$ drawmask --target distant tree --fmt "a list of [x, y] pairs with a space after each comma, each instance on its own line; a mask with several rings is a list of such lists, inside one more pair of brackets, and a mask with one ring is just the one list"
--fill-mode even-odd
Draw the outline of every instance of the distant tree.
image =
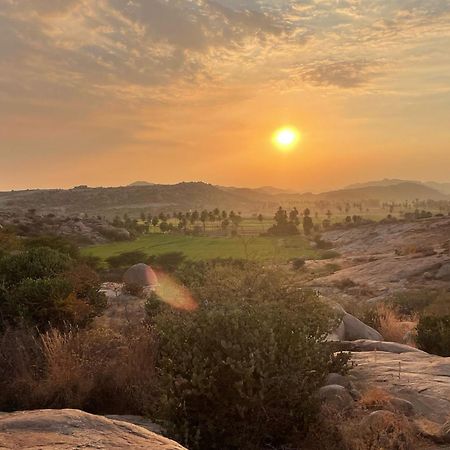
[[154, 228], [155, 227], [156, 229], [156, 225], [157, 226], [159, 222], [159, 218], [155, 216], [155, 217], [152, 218], [152, 222], [151, 222]]
[[303, 227], [304, 233], [309, 236], [314, 228], [314, 226], [313, 221], [310, 216], [310, 210], [307, 208], [306, 208], [303, 213]]
[[166, 232], [169, 230], [169, 226], [167, 222], [163, 221], [162, 221], [159, 226], [161, 232], [165, 233]]
[[146, 220], [146, 216], [144, 212], [142, 211], [140, 215], [140, 218], [142, 222], [145, 222]]
[[274, 216], [275, 224], [268, 229], [267, 233], [271, 235], [277, 235], [281, 236], [286, 235], [291, 235], [298, 234], [298, 231], [296, 223], [294, 223], [298, 221], [298, 212], [296, 209], [291, 211], [289, 217], [293, 220], [288, 220], [288, 215], [286, 210], [281, 207], [279, 207]]
[[199, 212], [196, 210], [192, 212], [191, 217], [191, 224], [194, 224], [199, 220], [200, 216]]
[[295, 207], [290, 211], [289, 216], [290, 223], [291, 222], [293, 223], [297, 226], [299, 223], [299, 213], [296, 207]]
[[203, 228], [203, 232], [207, 231], [206, 230], [206, 222], [208, 219], [209, 215], [207, 210], [203, 210], [200, 215], [200, 220], [202, 223]]

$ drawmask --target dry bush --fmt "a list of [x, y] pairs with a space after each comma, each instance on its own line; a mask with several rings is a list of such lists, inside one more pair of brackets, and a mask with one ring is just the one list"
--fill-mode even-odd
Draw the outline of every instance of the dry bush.
[[369, 409], [381, 407], [387, 405], [392, 397], [387, 391], [378, 387], [373, 387], [363, 392], [359, 401], [360, 405], [364, 407]]
[[34, 335], [28, 330], [5, 332], [0, 341], [0, 389], [2, 393], [0, 400], [0, 410], [7, 410], [41, 408], [78, 408], [93, 412], [123, 414], [129, 413], [144, 414], [152, 407], [155, 385], [155, 344], [151, 333], [144, 326], [118, 333], [103, 329], [61, 332], [53, 329], [42, 335]]
[[417, 434], [413, 426], [406, 417], [386, 412], [375, 419], [368, 416], [367, 420], [350, 420], [345, 422], [340, 426], [340, 430], [343, 444], [346, 450], [417, 450], [419, 446]]
[[[307, 438], [299, 441], [293, 448], [313, 450], [331, 449], [338, 450], [415, 450], [421, 448], [426, 448], [425, 443], [419, 439], [418, 434], [411, 422], [403, 415], [388, 413], [383, 413], [381, 417], [369, 418], [367, 410], [360, 406], [345, 414], [332, 408], [322, 408], [322, 413], [319, 421], [311, 428]], [[384, 395], [380, 392], [370, 394], [368, 400], [376, 402], [384, 401]]]
[[[385, 304], [380, 304], [377, 308], [376, 312], [378, 324], [377, 328], [386, 341], [405, 343], [405, 336], [415, 329], [417, 321], [413, 320], [405, 321], [400, 315], [395, 308], [392, 307]], [[412, 338], [410, 344], [414, 343]]]

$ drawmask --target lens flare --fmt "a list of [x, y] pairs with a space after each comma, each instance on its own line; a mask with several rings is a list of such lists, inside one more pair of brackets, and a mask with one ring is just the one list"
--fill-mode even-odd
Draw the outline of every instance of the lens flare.
[[168, 304], [174, 308], [182, 310], [191, 311], [195, 310], [198, 306], [190, 291], [171, 276], [166, 273], [158, 271], [157, 274], [158, 282], [154, 289], [157, 295], [167, 304]]

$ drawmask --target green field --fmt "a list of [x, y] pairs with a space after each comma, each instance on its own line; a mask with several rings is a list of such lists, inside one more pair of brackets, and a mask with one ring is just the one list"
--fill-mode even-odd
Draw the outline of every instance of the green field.
[[138, 238], [133, 241], [119, 242], [87, 247], [82, 250], [83, 254], [96, 256], [105, 259], [110, 256], [133, 250], [140, 250], [149, 255], [155, 255], [168, 252], [178, 251], [182, 252], [190, 259], [195, 260], [210, 259], [219, 257], [226, 258], [241, 258], [271, 261], [284, 262], [294, 257], [303, 257], [312, 259], [321, 257], [319, 252], [311, 248], [308, 241], [303, 236], [275, 237], [250, 236], [246, 237], [201, 237], [155, 233]]

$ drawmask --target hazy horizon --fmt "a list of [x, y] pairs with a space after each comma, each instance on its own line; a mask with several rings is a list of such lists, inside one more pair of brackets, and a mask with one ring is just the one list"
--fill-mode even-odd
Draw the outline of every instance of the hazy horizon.
[[[125, 185], [137, 179], [169, 184], [187, 180], [202, 180], [212, 184], [249, 187], [270, 186], [297, 190], [321, 192], [368, 180], [390, 178], [447, 181], [450, 164], [450, 3], [437, 0], [395, 0], [391, 2], [348, 0], [264, 0], [168, 1], [72, 0], [4, 0], [0, 5], [0, 190], [109, 185]], [[300, 141], [291, 152], [282, 152], [272, 144], [274, 130], [289, 125], [300, 132]]]
[[380, 181], [393, 181], [401, 183], [421, 183], [425, 184], [429, 183], [450, 184], [450, 180], [444, 180], [440, 181], [434, 180], [410, 180], [394, 178], [392, 179], [383, 178], [378, 180], [364, 180], [354, 183], [349, 183], [345, 185], [338, 185], [325, 190], [302, 188], [304, 187], [293, 188], [274, 185], [221, 185], [203, 180], [183, 180], [175, 181], [172, 183], [156, 182], [148, 180], [132, 180], [123, 184], [99, 185], [90, 185], [81, 182], [73, 185], [61, 186], [46, 186], [24, 187], [5, 189], [0, 189], [0, 192], [18, 191], [25, 190], [39, 190], [70, 189], [81, 186], [86, 186], [89, 188], [105, 188], [128, 187], [134, 183], [144, 183], [164, 185], [172, 185], [182, 183], [194, 183], [198, 182], [227, 188], [245, 188], [250, 189], [271, 188], [289, 191], [300, 194], [309, 193], [318, 194], [323, 192], [358, 187], [357, 185], [361, 184], [376, 183]]

